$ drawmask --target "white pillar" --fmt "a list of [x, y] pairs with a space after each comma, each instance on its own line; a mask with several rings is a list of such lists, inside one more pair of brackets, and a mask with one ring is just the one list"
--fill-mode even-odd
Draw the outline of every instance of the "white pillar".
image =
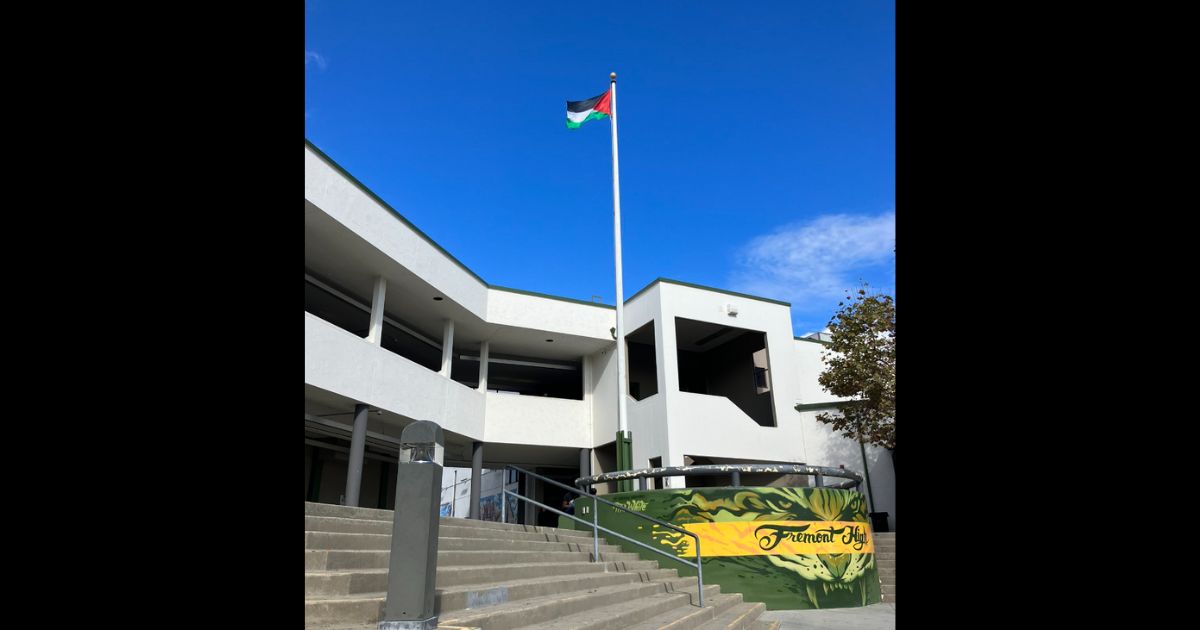
[[384, 311], [384, 306], [386, 287], [386, 280], [382, 277], [377, 277], [375, 282], [372, 300], [370, 319], [370, 325], [367, 340], [380, 346], [382, 338], [382, 330]]
[[588, 419], [589, 434], [594, 433], [593, 400], [593, 376], [592, 357], [586, 354], [582, 359], [583, 399], [585, 409], [585, 413]]
[[480, 356], [479, 379], [478, 392], [487, 393], [488, 367], [490, 344], [488, 341], [482, 341], [480, 349]]
[[443, 337], [443, 343], [442, 366], [440, 373], [447, 378], [451, 378], [451, 372], [453, 353], [454, 321], [449, 319], [444, 320]]

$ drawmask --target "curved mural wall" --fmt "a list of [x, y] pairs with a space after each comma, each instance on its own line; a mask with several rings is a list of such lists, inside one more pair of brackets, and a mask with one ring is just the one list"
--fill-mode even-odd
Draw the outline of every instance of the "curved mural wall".
[[[820, 487], [777, 488], [771, 487], [715, 487], [711, 488], [667, 489], [608, 494], [603, 497], [628, 508], [674, 524], [700, 536], [705, 584], [720, 584], [724, 592], [742, 592], [745, 601], [762, 601], [770, 609], [797, 609], [857, 607], [881, 602], [880, 586], [864, 494], [855, 491]], [[600, 525], [683, 558], [694, 559], [693, 539], [612, 507], [600, 505]], [[695, 569], [626, 543], [624, 550], [638, 553], [646, 560], [658, 560], [663, 568], [677, 568], [680, 575], [695, 575]], [[590, 521], [592, 508], [585, 497], [575, 503], [577, 516]], [[560, 525], [583, 530], [586, 526], [560, 517]], [[623, 541], [609, 537], [614, 545]]]

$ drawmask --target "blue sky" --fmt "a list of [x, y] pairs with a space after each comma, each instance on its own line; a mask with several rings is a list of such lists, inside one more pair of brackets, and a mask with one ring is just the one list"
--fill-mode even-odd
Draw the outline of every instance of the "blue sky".
[[617, 71], [624, 282], [626, 298], [659, 276], [791, 302], [795, 335], [823, 329], [845, 290], [867, 283], [895, 295], [895, 1], [723, 2], [668, 0], [590, 4], [555, 2], [386, 2], [307, 0], [305, 10], [305, 136], [490, 284], [614, 304], [611, 157], [609, 121], [589, 122], [576, 131], [565, 129], [565, 101], [587, 99], [608, 89], [608, 72]]

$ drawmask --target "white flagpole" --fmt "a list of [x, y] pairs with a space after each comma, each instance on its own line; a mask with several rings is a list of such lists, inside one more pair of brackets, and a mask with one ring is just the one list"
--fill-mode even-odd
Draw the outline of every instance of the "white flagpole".
[[618, 402], [618, 430], [622, 437], [627, 437], [627, 380], [625, 376], [626, 368], [626, 352], [624, 338], [622, 261], [621, 248], [620, 209], [617, 124], [616, 72], [610, 73], [612, 151], [614, 227], [616, 285], [616, 314]]

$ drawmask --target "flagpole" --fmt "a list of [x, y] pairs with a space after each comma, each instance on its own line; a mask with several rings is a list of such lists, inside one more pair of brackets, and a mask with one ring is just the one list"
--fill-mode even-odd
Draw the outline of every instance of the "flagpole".
[[[621, 242], [617, 118], [616, 72], [611, 72], [610, 77], [613, 187], [615, 265], [616, 279], [616, 315], [618, 402], [618, 429], [616, 442], [618, 470], [632, 470], [631, 437], [628, 432], [627, 419], [627, 406], [626, 351], [624, 339], [623, 292]], [[618, 491], [632, 490], [632, 482], [618, 482]]]

